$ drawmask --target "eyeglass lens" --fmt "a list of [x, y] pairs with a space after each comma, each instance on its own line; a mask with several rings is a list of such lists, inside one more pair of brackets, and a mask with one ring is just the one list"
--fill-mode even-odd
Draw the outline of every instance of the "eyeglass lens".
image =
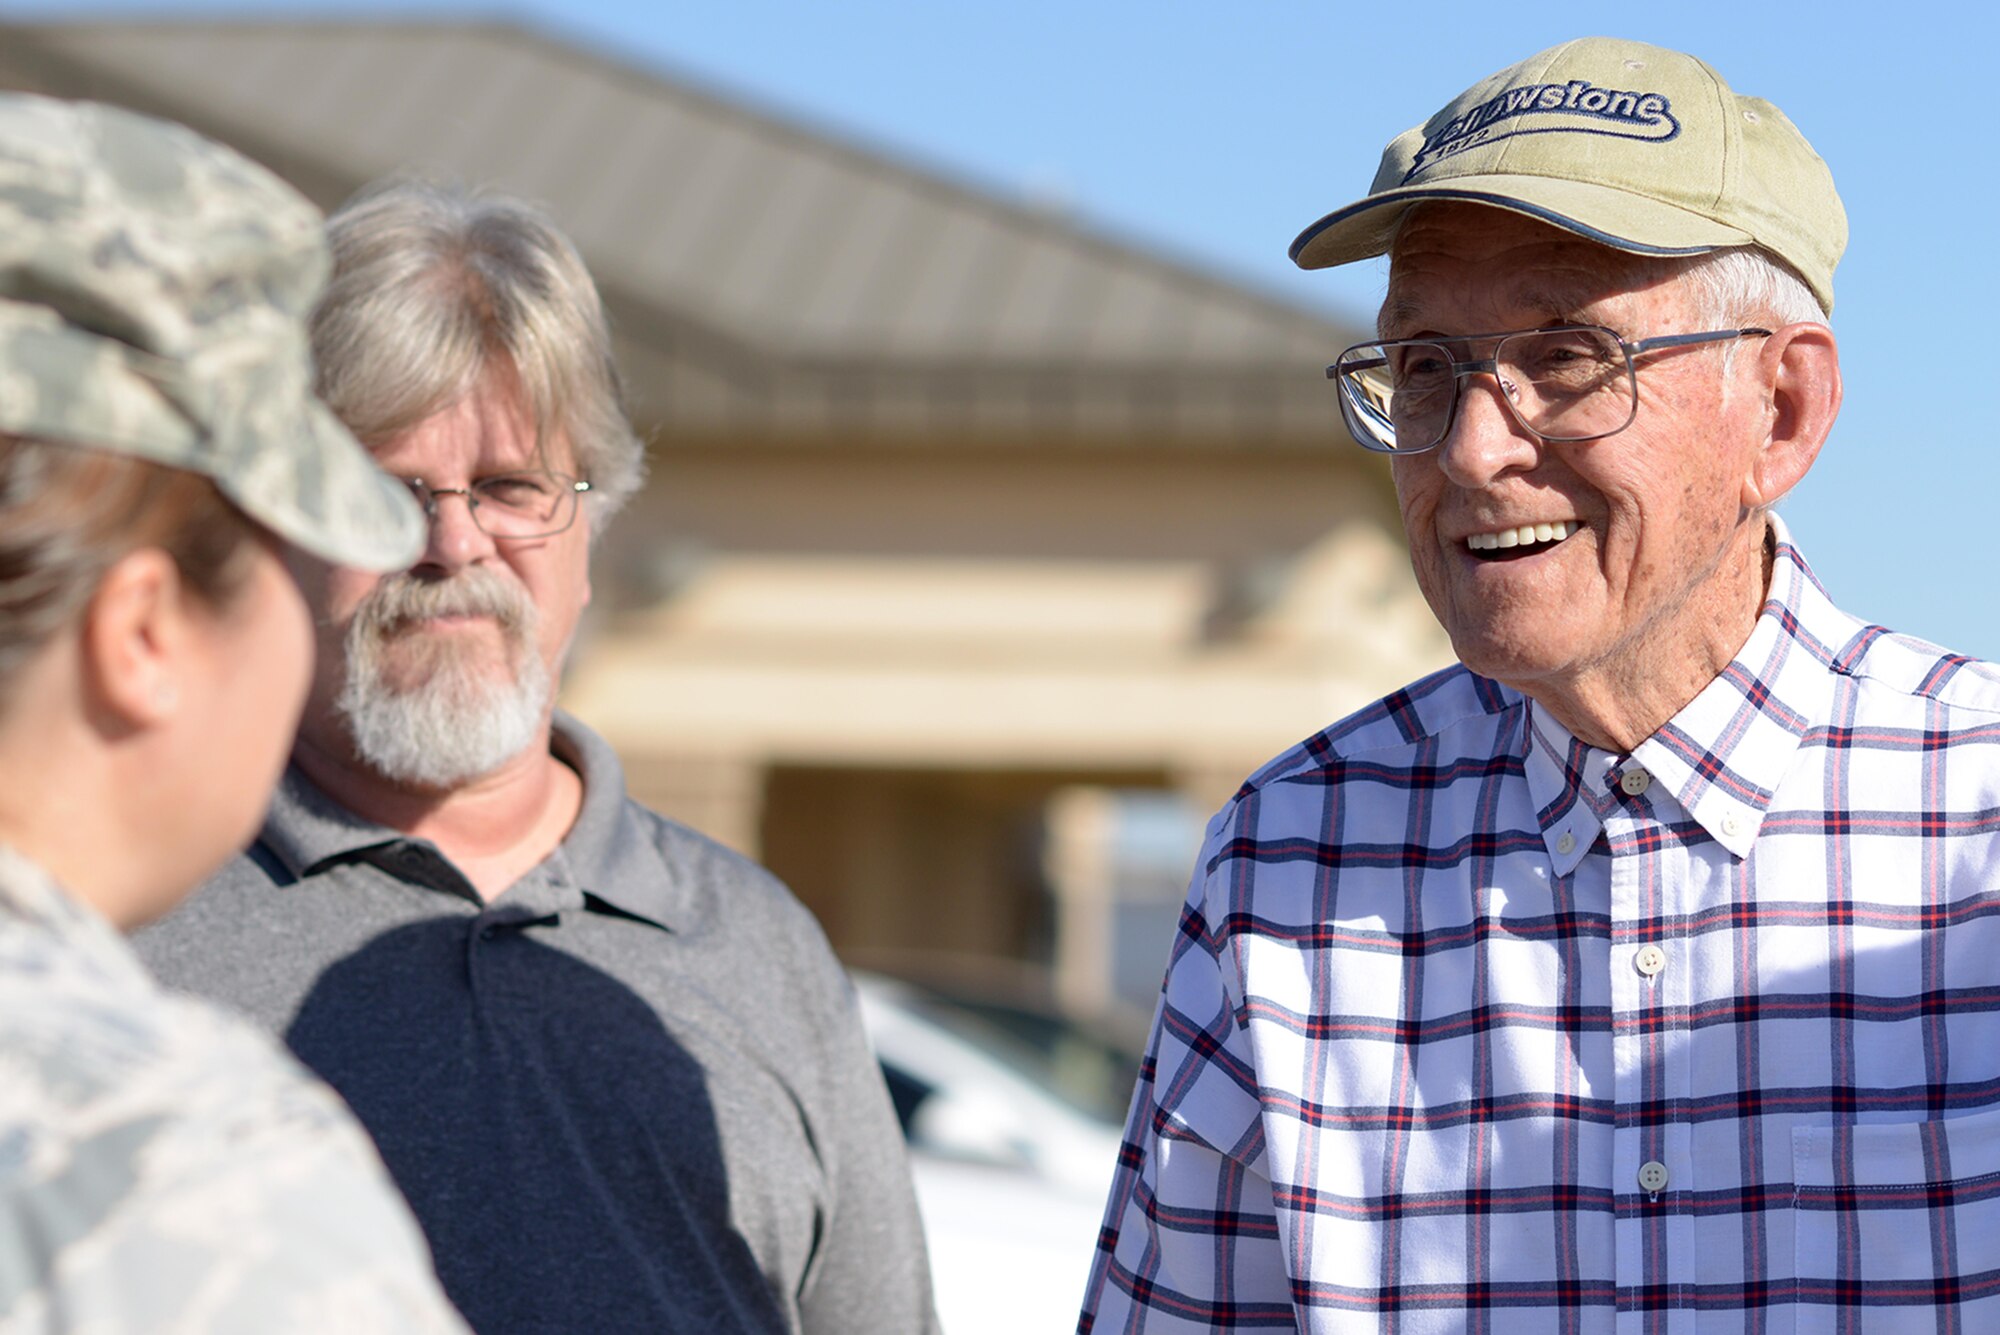
[[1524, 427], [1549, 440], [1579, 440], [1615, 433], [1629, 423], [1636, 412], [1636, 384], [1624, 349], [1609, 331], [1595, 328], [1566, 328], [1510, 334], [1494, 342], [1491, 363], [1467, 359], [1465, 345], [1404, 341], [1361, 345], [1345, 352], [1335, 368], [1346, 417], [1362, 443], [1389, 452], [1425, 450], [1439, 443], [1450, 428], [1462, 378], [1475, 371], [1490, 371], [1498, 380], [1511, 411]]
[[548, 473], [523, 473], [490, 476], [473, 483], [470, 489], [430, 488], [420, 480], [411, 480], [410, 487], [434, 519], [438, 497], [450, 494], [467, 495], [474, 523], [491, 536], [517, 538], [544, 536], [566, 530], [574, 520], [579, 493], [576, 481], [564, 475]]

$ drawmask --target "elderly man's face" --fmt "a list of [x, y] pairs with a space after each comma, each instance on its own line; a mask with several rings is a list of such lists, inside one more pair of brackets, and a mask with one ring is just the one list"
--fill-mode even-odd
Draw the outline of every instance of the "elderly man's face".
[[[319, 666], [301, 735], [306, 744], [337, 756], [355, 746], [362, 760], [384, 777], [421, 788], [450, 788], [496, 769], [542, 737], [562, 661], [590, 596], [588, 507], [561, 533], [529, 539], [495, 538], [476, 525], [465, 495], [439, 495], [426, 550], [411, 571], [384, 577], [338, 568], [304, 572], [303, 582], [321, 620]], [[497, 475], [547, 468], [575, 472], [565, 443], [546, 461], [538, 455], [534, 429], [511, 375], [490, 374], [466, 396], [373, 451], [377, 462], [397, 478], [421, 479], [435, 490], [461, 490]]]
[[[1589, 442], [1545, 443], [1514, 421], [1491, 374], [1465, 379], [1452, 434], [1433, 452], [1393, 460], [1394, 477], [1419, 583], [1466, 665], [1548, 703], [1575, 728], [1561, 705], [1582, 695], [1681, 678], [1703, 680], [1739, 646], [1762, 598], [1762, 561], [1745, 559], [1753, 528], [1742, 488], [1768, 404], [1754, 391], [1755, 345], [1740, 349], [1733, 370], [1723, 343], [1640, 359], [1638, 418], [1619, 434]], [[1424, 206], [1405, 227], [1395, 247], [1381, 333], [1386, 338], [1510, 331], [1561, 323], [1599, 323], [1629, 340], [1708, 328], [1683, 287], [1656, 265], [1507, 211], [1453, 204]], [[1521, 526], [1560, 523], [1571, 529], [1566, 539], [1498, 550], [1475, 550], [1469, 540]]]

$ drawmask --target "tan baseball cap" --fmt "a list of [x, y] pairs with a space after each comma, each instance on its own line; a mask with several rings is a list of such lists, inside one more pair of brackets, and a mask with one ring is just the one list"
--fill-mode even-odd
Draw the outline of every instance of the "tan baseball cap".
[[305, 319], [323, 286], [330, 264], [319, 210], [267, 170], [185, 128], [108, 106], [0, 93], [0, 432], [128, 454], [203, 474], [248, 515], [294, 545], [334, 563], [374, 570], [405, 568], [422, 553], [425, 520], [406, 488], [389, 477], [314, 395]]
[[1714, 69], [1692, 56], [1645, 44], [1608, 38], [1583, 38], [1543, 51], [1473, 86], [1425, 122], [1389, 143], [1368, 196], [1320, 219], [1293, 241], [1290, 255], [1304, 269], [1328, 267], [1386, 253], [1399, 216], [1421, 200], [1455, 200], [1492, 205], [1534, 217], [1614, 248], [1639, 254], [1680, 255], [1745, 245], [1759, 246], [1795, 268], [1829, 313], [1833, 305], [1833, 273], [1848, 238], [1845, 213], [1825, 163], [1781, 111], [1767, 101], [1734, 93]]

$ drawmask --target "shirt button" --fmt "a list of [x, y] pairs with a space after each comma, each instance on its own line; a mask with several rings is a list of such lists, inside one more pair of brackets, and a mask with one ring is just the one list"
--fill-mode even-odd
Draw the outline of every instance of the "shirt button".
[[1638, 1182], [1642, 1190], [1650, 1194], [1656, 1194], [1665, 1188], [1669, 1180], [1668, 1170], [1665, 1165], [1657, 1161], [1649, 1161], [1639, 1169]]
[[1619, 786], [1627, 795], [1636, 796], [1643, 794], [1649, 787], [1652, 780], [1650, 774], [1642, 769], [1634, 768], [1626, 771], [1620, 778]]
[[1563, 855], [1567, 855], [1574, 851], [1576, 844], [1576, 839], [1573, 833], [1565, 830], [1559, 837], [1557, 843], [1558, 852]]
[[1726, 836], [1734, 837], [1739, 834], [1742, 828], [1742, 821], [1735, 812], [1724, 813], [1721, 822], [1721, 829]]
[[1666, 955], [1660, 947], [1649, 944], [1639, 949], [1634, 956], [1634, 965], [1640, 974], [1649, 978], [1655, 977], [1663, 971], [1667, 963]]

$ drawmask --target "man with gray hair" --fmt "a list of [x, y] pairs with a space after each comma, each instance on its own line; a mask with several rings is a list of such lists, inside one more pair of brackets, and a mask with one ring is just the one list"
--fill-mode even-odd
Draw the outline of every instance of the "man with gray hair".
[[336, 413], [430, 516], [427, 547], [413, 568], [384, 578], [324, 565], [300, 571], [320, 624], [320, 666], [286, 777], [257, 843], [140, 946], [167, 982], [237, 1005], [271, 1028], [345, 1096], [371, 1132], [429, 1236], [446, 1289], [479, 1331], [877, 1332], [933, 1329], [927, 1266], [900, 1134], [844, 975], [810, 916], [767, 872], [627, 798], [618, 761], [601, 739], [554, 707], [555, 682], [589, 595], [589, 544], [640, 483], [641, 450], [624, 416], [599, 296], [573, 247], [541, 213], [519, 202], [405, 179], [364, 192], [328, 223], [336, 270], [312, 323], [320, 390]]
[[1252, 776], [1211, 823], [1174, 947], [1086, 1298], [1082, 1332], [1995, 1331], [2000, 1311], [2000, 671], [1854, 619], [1831, 604], [1772, 507], [1805, 476], [1835, 422], [1842, 382], [1828, 315], [1847, 225], [1828, 169], [1785, 116], [1690, 56], [1632, 42], [1584, 38], [1502, 69], [1390, 144], [1369, 195], [1308, 227], [1292, 253], [1308, 269], [1389, 255], [1378, 333], [1327, 368], [1355, 442], [1388, 455], [1417, 579], [1462, 662], [1331, 725]]

